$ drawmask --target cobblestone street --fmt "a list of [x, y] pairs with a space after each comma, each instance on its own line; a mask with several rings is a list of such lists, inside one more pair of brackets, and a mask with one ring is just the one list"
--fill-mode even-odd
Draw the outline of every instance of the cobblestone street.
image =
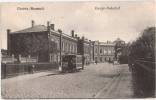
[[131, 83], [131, 75], [128, 69], [128, 65], [114, 65], [106, 63], [102, 63], [104, 64], [92, 64], [88, 66], [85, 66], [85, 69], [78, 72], [72, 73], [60, 74], [56, 74], [55, 75], [53, 71], [42, 72], [28, 75], [24, 75], [12, 78], [4, 79], [2, 81], [2, 98], [132, 98], [133, 94]]

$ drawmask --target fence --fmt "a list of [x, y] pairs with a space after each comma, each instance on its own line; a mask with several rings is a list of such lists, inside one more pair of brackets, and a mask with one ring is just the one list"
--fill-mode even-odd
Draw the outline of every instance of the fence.
[[20, 57], [20, 59], [19, 59], [21, 63], [32, 62], [32, 63], [35, 62], [33, 63], [37, 62], [37, 58], [35, 57]]
[[132, 69], [133, 82], [134, 92], [134, 96], [137, 97], [151, 97], [155, 96], [155, 62], [148, 61], [142, 60], [135, 60], [134, 65]]
[[[22, 63], [27, 63], [25, 62], [33, 63], [37, 62], [37, 57], [21, 57], [20, 55], [19, 60], [19, 62]], [[13, 56], [4, 56], [3, 58], [2, 56], [2, 61], [0, 62], [5, 63], [11, 63], [18, 62], [17, 58], [16, 58]]]
[[40, 71], [54, 69], [58, 68], [58, 64], [56, 63], [26, 63], [12, 64], [8, 64], [10, 63], [6, 64], [2, 63], [1, 66], [1, 77], [2, 79], [5, 78], [14, 76], [22, 74], [31, 73], [31, 69], [33, 65], [36, 66], [32, 69], [35, 71]]
[[12, 63], [17, 62], [17, 59], [13, 57], [7, 56], [3, 57], [2, 56], [2, 61], [0, 62], [5, 63]]

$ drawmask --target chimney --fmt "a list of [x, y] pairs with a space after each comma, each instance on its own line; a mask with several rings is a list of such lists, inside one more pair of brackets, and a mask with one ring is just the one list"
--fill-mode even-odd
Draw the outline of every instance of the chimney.
[[82, 38], [83, 41], [85, 39], [83, 35]]
[[71, 36], [74, 37], [74, 30], [71, 31]]
[[9, 29], [7, 29], [7, 34], [10, 34], [11, 30]]
[[50, 25], [50, 22], [48, 20], [47, 22], [47, 27], [51, 26]]
[[11, 30], [9, 29], [7, 29], [7, 50], [8, 50], [7, 54], [10, 55], [10, 44], [11, 46], [10, 36]]
[[32, 27], [34, 27], [35, 23], [33, 19], [31, 25], [32, 23]]
[[50, 24], [51, 29], [54, 30], [54, 26], [56, 26], [54, 24]]
[[50, 31], [50, 23], [51, 22], [47, 21], [47, 30]]
[[62, 33], [62, 30], [60, 29], [57, 30], [59, 31], [57, 32]]
[[75, 38], [77, 38], [77, 34], [75, 34]]

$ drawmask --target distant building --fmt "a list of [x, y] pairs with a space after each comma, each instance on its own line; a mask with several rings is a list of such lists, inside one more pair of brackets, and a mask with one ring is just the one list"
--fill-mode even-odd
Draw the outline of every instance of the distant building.
[[104, 62], [113, 61], [114, 59], [114, 55], [115, 51], [114, 50], [115, 44], [111, 42], [107, 41], [108, 42], [103, 42], [95, 41], [94, 44], [94, 57], [95, 61], [100, 62]]
[[114, 55], [115, 51], [114, 48], [115, 44], [111, 42], [100, 42], [99, 45], [99, 52], [100, 62], [104, 62], [109, 61], [107, 62], [112, 61], [114, 60]]
[[92, 62], [93, 62], [93, 45], [91, 40], [86, 39], [83, 37], [81, 38], [79, 38], [78, 41], [78, 54], [83, 55], [85, 60], [84, 64], [88, 65], [89, 64]]
[[99, 41], [93, 41], [93, 57], [94, 61], [100, 62], [99, 59]]

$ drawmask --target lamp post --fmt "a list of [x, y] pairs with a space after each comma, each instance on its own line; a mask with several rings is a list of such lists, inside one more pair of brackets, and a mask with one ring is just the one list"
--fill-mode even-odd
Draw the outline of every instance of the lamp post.
[[58, 31], [60, 34], [60, 40], [59, 38], [60, 42], [60, 60], [59, 67], [59, 71], [62, 72], [62, 30], [58, 29]]

